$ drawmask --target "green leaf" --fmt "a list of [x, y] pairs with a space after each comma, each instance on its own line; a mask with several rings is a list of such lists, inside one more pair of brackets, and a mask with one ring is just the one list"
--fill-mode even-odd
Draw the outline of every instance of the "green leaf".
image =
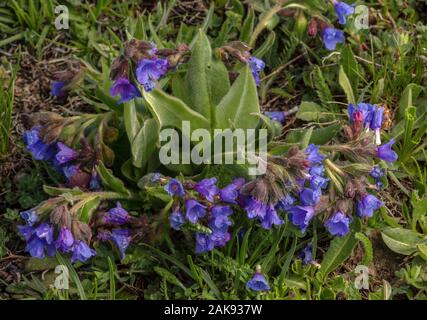
[[212, 59], [212, 52], [209, 40], [202, 30], [200, 30], [191, 53], [191, 57], [188, 63], [188, 68], [186, 78], [187, 86], [191, 103], [190, 107], [207, 119], [212, 121], [214, 106], [218, 104], [221, 99], [229, 89], [229, 81], [228, 72], [222, 61], [216, 59]]
[[313, 102], [306, 101], [302, 101], [299, 107], [298, 111], [296, 115], [296, 118], [309, 122], [310, 121], [314, 121], [318, 122], [322, 119], [328, 118], [327, 117], [326, 113], [327, 111], [317, 104]]
[[[333, 271], [347, 259], [351, 254], [356, 246], [358, 241], [355, 236], [355, 232], [351, 232], [346, 236], [341, 238], [337, 237], [332, 240], [330, 244], [329, 248], [323, 258], [319, 272], [322, 278], [325, 279], [328, 274]], [[356, 229], [360, 229], [360, 221], [357, 219], [354, 223]]]
[[123, 116], [126, 132], [128, 136], [128, 138], [131, 144], [133, 141], [135, 136], [136, 136], [140, 129], [140, 123], [138, 119], [138, 115], [134, 99], [124, 104], [124, 112]]
[[256, 127], [259, 121], [257, 117], [250, 114], [261, 112], [260, 111], [256, 85], [249, 66], [247, 64], [244, 68], [238, 78], [236, 79], [231, 88], [216, 108], [216, 129], [238, 128], [247, 129]]
[[382, 236], [383, 240], [388, 247], [393, 251], [400, 254], [405, 255], [409, 255], [415, 253], [417, 250], [417, 244], [422, 244], [422, 238], [420, 234], [414, 231], [408, 229], [398, 228], [387, 228], [382, 231]]
[[97, 171], [105, 188], [124, 194], [129, 196], [130, 194], [129, 190], [127, 189], [122, 181], [114, 176], [111, 170], [106, 168], [104, 164], [101, 161], [97, 166]]
[[97, 196], [95, 197], [88, 198], [90, 199], [84, 202], [86, 203], [81, 207], [79, 217], [82, 222], [89, 223], [90, 219], [91, 219], [92, 215], [99, 206], [101, 201], [100, 197]]
[[181, 129], [182, 125], [182, 121], [190, 121], [192, 130], [200, 128], [210, 129], [210, 122], [205, 117], [188, 107], [183, 101], [168, 94], [158, 89], [156, 89], [149, 93], [145, 92], [143, 94], [149, 106], [147, 106], [152, 114], [158, 121], [160, 128], [169, 127], [173, 127]]
[[43, 188], [44, 192], [51, 196], [58, 196], [66, 193], [68, 194], [75, 195], [79, 195], [83, 194], [83, 191], [77, 187], [73, 188], [74, 189], [68, 188], [63, 188], [55, 187], [44, 185]]
[[77, 293], [78, 291], [81, 300], [87, 300], [87, 298], [82, 284], [77, 273], [74, 268], [71, 264], [68, 259], [66, 259], [59, 253], [57, 253], [56, 255], [57, 261], [58, 259], [59, 264], [64, 265], [68, 269], [71, 280], [74, 282], [77, 288]]
[[340, 66], [339, 77], [339, 83], [345, 93], [347, 98], [347, 102], [350, 103], [354, 104], [357, 102], [356, 101], [351, 84], [342, 66]]
[[425, 244], [418, 244], [416, 245], [418, 252], [423, 259], [427, 261], [427, 245]]
[[156, 149], [159, 135], [159, 130], [158, 125], [155, 119], [151, 118], [145, 120], [143, 125], [135, 137], [131, 145], [133, 164], [138, 168], [144, 168], [151, 157], [153, 153]]
[[157, 274], [168, 282], [181, 288], [184, 290], [186, 290], [186, 288], [182, 283], [176, 276], [166, 269], [157, 266], [153, 268], [155, 269], [154, 270]]
[[254, 10], [252, 6], [250, 6], [248, 12], [246, 19], [244, 20], [240, 34], [240, 40], [243, 42], [247, 43], [250, 41], [250, 37], [253, 32], [254, 27], [255, 17]]
[[350, 45], [346, 45], [342, 48], [341, 53], [341, 66], [342, 66], [345, 73], [348, 77], [352, 87], [354, 93], [356, 94], [358, 89], [360, 75], [359, 74], [359, 66], [356, 59], [355, 58]]
[[405, 115], [406, 109], [414, 105], [413, 101], [417, 98], [424, 88], [422, 87], [417, 84], [411, 83], [412, 84], [408, 84], [403, 93], [399, 103], [398, 114], [398, 119], [403, 119]]
[[358, 239], [362, 243], [364, 250], [365, 253], [364, 258], [362, 264], [366, 266], [370, 265], [373, 259], [373, 249], [372, 244], [370, 240], [367, 236], [360, 232], [357, 232], [355, 235], [356, 239]]

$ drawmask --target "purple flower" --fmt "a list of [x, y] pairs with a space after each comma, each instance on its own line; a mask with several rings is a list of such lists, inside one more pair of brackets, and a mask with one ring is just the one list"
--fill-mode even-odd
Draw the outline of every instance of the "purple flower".
[[78, 155], [78, 153], [74, 150], [61, 142], [57, 142], [58, 153], [55, 156], [56, 161], [61, 165], [76, 159]]
[[52, 81], [51, 84], [51, 95], [55, 96], [56, 97], [60, 97], [64, 96], [64, 92], [62, 90], [66, 84], [65, 82], [61, 81]]
[[369, 194], [366, 194], [360, 198], [358, 201], [356, 207], [356, 211], [358, 216], [361, 217], [372, 217], [373, 213], [377, 210], [381, 208], [383, 206], [383, 202], [378, 199], [373, 195]]
[[129, 222], [130, 216], [128, 212], [121, 206], [120, 202], [117, 202], [115, 208], [112, 208], [105, 214], [104, 219], [105, 222], [110, 224], [121, 225], [125, 224]]
[[377, 157], [383, 160], [392, 163], [390, 162], [395, 162], [398, 158], [398, 157], [397, 153], [393, 151], [391, 147], [395, 142], [394, 138], [393, 140], [392, 138], [387, 144], [377, 147]]
[[155, 82], [165, 75], [169, 66], [169, 62], [165, 59], [153, 58], [151, 59], [143, 59], [138, 63], [136, 71], [136, 75], [138, 82], [142, 84], [146, 92], [150, 92], [154, 89], [156, 84]]
[[71, 260], [73, 263], [77, 261], [84, 262], [85, 262], [92, 257], [96, 255], [96, 254], [95, 250], [91, 249], [86, 242], [85, 242], [81, 240], [76, 240], [73, 245], [71, 251], [72, 249], [73, 254], [72, 255]]
[[216, 186], [217, 178], [215, 177], [211, 178], [202, 180], [195, 185], [194, 189], [206, 198], [208, 201], [213, 202], [214, 200], [214, 196], [218, 194], [219, 190], [220, 189]]
[[288, 211], [290, 215], [290, 219], [293, 224], [298, 227], [302, 232], [306, 232], [305, 231], [315, 214], [314, 208], [310, 206], [293, 206], [288, 209]]
[[124, 259], [125, 255], [125, 252], [131, 241], [131, 239], [130, 230], [126, 229], [114, 229], [111, 234], [111, 238], [114, 242], [119, 250], [121, 259]]
[[325, 169], [323, 165], [313, 165], [315, 166], [311, 166], [309, 170], [309, 174], [312, 176], [323, 176], [325, 171]]
[[329, 180], [329, 178], [325, 178], [321, 176], [315, 175], [314, 175], [310, 177], [310, 188], [316, 190], [323, 189], [327, 187]]
[[338, 21], [341, 25], [345, 25], [346, 23], [346, 16], [350, 15], [354, 13], [354, 8], [344, 2], [337, 1], [333, 1], [334, 3], [334, 8], [336, 13], [338, 17]]
[[18, 232], [22, 235], [27, 242], [28, 242], [29, 238], [30, 239], [34, 232], [34, 228], [32, 226], [26, 225], [18, 225], [17, 228], [18, 228]]
[[167, 185], [165, 185], [164, 189], [169, 195], [173, 196], [175, 195], [180, 197], [184, 196], [184, 189], [180, 181], [176, 179], [170, 179], [170, 180]]
[[349, 231], [349, 226], [351, 219], [344, 214], [340, 211], [338, 211], [331, 217], [325, 222], [325, 226], [332, 235], [341, 237], [346, 235]]
[[293, 204], [295, 202], [295, 198], [290, 195], [291, 194], [286, 194], [283, 198], [279, 200], [276, 206], [277, 209], [282, 209], [283, 211], [287, 211]]
[[141, 93], [139, 91], [129, 80], [129, 79], [124, 76], [121, 76], [115, 80], [110, 90], [110, 95], [113, 97], [120, 95], [121, 97], [119, 101], [118, 102], [119, 104], [125, 102], [129, 101], [136, 97], [141, 97]]
[[312, 262], [313, 261], [312, 256], [312, 245], [308, 245], [302, 250], [301, 255], [303, 260], [303, 264], [306, 265]]
[[374, 110], [372, 114], [372, 118], [371, 122], [370, 127], [375, 132], [376, 142], [377, 145], [381, 145], [381, 129], [383, 122], [383, 118], [384, 108], [380, 107]]
[[79, 165], [67, 165], [62, 167], [62, 171], [67, 180], [70, 181], [70, 180], [74, 175], [78, 173], [80, 169]]
[[309, 188], [305, 188], [299, 193], [299, 197], [301, 202], [303, 206], [313, 206], [317, 204], [319, 202], [321, 194], [320, 189], [318, 189], [314, 190]]
[[375, 108], [375, 106], [371, 104], [367, 103], [360, 103], [355, 106], [353, 104], [349, 104], [348, 108], [348, 112], [351, 125], [354, 121], [354, 117], [356, 112], [358, 111], [362, 112], [363, 118], [363, 125], [365, 128], [369, 128], [371, 124], [372, 119]]
[[219, 191], [220, 199], [224, 202], [233, 204], [237, 204], [236, 198], [237, 200], [238, 196], [238, 191], [240, 188], [244, 183], [244, 178], [238, 178], [234, 180], [233, 181], [233, 182]]
[[55, 151], [55, 147], [50, 144], [45, 144], [40, 137], [40, 133], [41, 127], [37, 126], [29, 130], [25, 131], [23, 135], [23, 139], [27, 149], [32, 155], [36, 160], [42, 160], [47, 161], [51, 160], [54, 156]]
[[311, 144], [306, 148], [305, 153], [308, 155], [307, 158], [310, 162], [311, 165], [317, 164], [321, 163], [324, 159], [325, 157], [319, 153], [319, 147], [313, 144]]
[[226, 243], [230, 240], [231, 236], [229, 232], [227, 232], [213, 231], [213, 232], [210, 236], [210, 241], [213, 242], [214, 246], [222, 247], [226, 245]]
[[179, 210], [175, 211], [173, 211], [169, 217], [169, 221], [172, 228], [176, 230], [180, 230], [181, 226], [183, 225], [185, 221], [184, 218]]
[[228, 227], [232, 225], [232, 223], [228, 218], [228, 216], [232, 214], [232, 209], [228, 206], [216, 205], [218, 206], [213, 206], [211, 210], [212, 214], [211, 218], [209, 222], [209, 227], [215, 232], [223, 233], [227, 232], [228, 228]]
[[251, 197], [245, 207], [245, 211], [247, 212], [248, 218], [252, 219], [254, 218], [258, 218], [262, 219], [265, 217], [268, 205], [259, 200]]
[[266, 279], [263, 274], [262, 275], [259, 265], [255, 274], [253, 278], [247, 282], [246, 287], [248, 289], [259, 292], [260, 291], [269, 291], [270, 287]]
[[190, 222], [194, 224], [198, 222], [198, 219], [204, 217], [206, 214], [206, 207], [201, 204], [195, 200], [194, 199], [190, 199], [185, 202], [186, 212], [186, 217]]
[[274, 111], [270, 112], [266, 111], [265, 110], [264, 115], [268, 116], [271, 120], [277, 121], [283, 124], [285, 122], [286, 116], [286, 112], [284, 111]]
[[382, 185], [381, 179], [384, 175], [384, 171], [378, 166], [373, 166], [370, 172], [370, 176], [375, 179], [375, 184], [376, 182], [377, 187], [381, 187]]
[[344, 33], [340, 30], [330, 27], [328, 27], [323, 30], [323, 41], [325, 45], [326, 48], [331, 51], [335, 50], [337, 42], [338, 43], [343, 43], [345, 42], [345, 38]]
[[71, 232], [67, 227], [63, 226], [60, 230], [57, 240], [55, 242], [55, 248], [64, 253], [69, 252], [73, 246], [74, 240], [73, 236]]
[[260, 79], [259, 75], [263, 70], [265, 68], [265, 64], [262, 60], [255, 57], [251, 57], [251, 58], [249, 61], [249, 65], [250, 67], [257, 86], [260, 84]]
[[46, 242], [41, 239], [37, 237], [32, 237], [28, 242], [25, 251], [29, 253], [32, 257], [35, 257], [40, 259], [44, 259], [45, 257], [45, 250]]
[[196, 233], [196, 245], [195, 252], [198, 253], [202, 253], [210, 251], [212, 251], [215, 245], [213, 241], [211, 239], [209, 235], [204, 234], [200, 233]]
[[95, 191], [100, 190], [101, 188], [101, 184], [99, 175], [97, 171], [95, 170], [93, 170], [91, 174], [91, 178], [89, 184], [89, 186], [90, 190]]
[[25, 211], [21, 212], [21, 216], [25, 221], [27, 225], [32, 226], [38, 221], [38, 215], [34, 209], [32, 209]]
[[279, 217], [275, 208], [274, 207], [274, 206], [269, 205], [267, 209], [266, 214], [261, 223], [261, 224], [263, 228], [268, 230], [271, 229], [272, 225], [279, 225], [283, 224], [283, 220]]
[[53, 230], [52, 226], [46, 223], [42, 223], [34, 229], [34, 235], [41, 240], [42, 240], [47, 244], [52, 244], [53, 242]]

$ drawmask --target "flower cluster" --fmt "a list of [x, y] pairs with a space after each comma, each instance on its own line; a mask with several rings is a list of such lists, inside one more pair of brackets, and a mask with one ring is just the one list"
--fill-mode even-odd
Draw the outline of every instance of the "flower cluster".
[[100, 187], [100, 183], [98, 175], [96, 171], [92, 169], [90, 174], [84, 172], [79, 160], [79, 153], [62, 142], [58, 141], [51, 143], [47, 143], [43, 141], [42, 134], [43, 126], [36, 126], [31, 129], [24, 132], [23, 139], [27, 149], [32, 155], [34, 159], [45, 161], [51, 163], [54, 169], [63, 174], [66, 179], [68, 184], [72, 186], [79, 186], [89, 188], [92, 190], [98, 190]]
[[176, 199], [172, 212], [169, 217], [169, 221], [172, 228], [179, 231], [186, 222], [193, 225], [204, 223], [207, 232], [196, 232], [195, 236], [196, 240], [196, 253], [201, 253], [213, 250], [216, 247], [222, 247], [230, 240], [230, 234], [227, 229], [233, 224], [229, 217], [234, 213], [230, 205], [237, 203], [240, 187], [244, 184], [244, 179], [237, 179], [227, 186], [222, 189], [217, 187], [217, 180], [215, 177], [201, 180], [200, 182], [193, 184], [186, 184], [186, 189], [178, 179], [170, 179], [164, 187], [164, 189], [168, 194]]
[[84, 262], [95, 255], [95, 251], [88, 246], [88, 242], [90, 241], [91, 233], [89, 226], [76, 220], [72, 221], [66, 217], [68, 211], [63, 207], [59, 207], [51, 213], [51, 221], [40, 221], [40, 217], [35, 209], [22, 212], [21, 216], [27, 224], [18, 226], [18, 230], [27, 243], [25, 250], [33, 257], [43, 259], [46, 255], [50, 256], [54, 256], [57, 251], [64, 253], [71, 253], [71, 258], [72, 262], [80, 261]]
[[[110, 76], [114, 82], [110, 89], [110, 93], [112, 97], [120, 96], [118, 103], [127, 102], [137, 97], [141, 97], [141, 93], [138, 88], [136, 82], [142, 86], [146, 92], [152, 91], [155, 87], [157, 82], [166, 75], [168, 71], [177, 65], [181, 59], [188, 51], [188, 47], [184, 45], [179, 45], [176, 50], [166, 49], [158, 49], [154, 43], [136, 40], [135, 39], [126, 43], [123, 55], [119, 56], [113, 63]], [[134, 71], [130, 70], [132, 70], [134, 65]]]
[[[326, 27], [326, 25], [323, 29], [322, 37], [326, 48], [331, 51], [335, 50], [337, 43], [345, 43], [345, 37], [343, 31], [332, 27]], [[355, 12], [354, 6], [349, 5], [342, 1], [332, 0], [333, 6], [338, 18], [338, 23], [345, 26], [347, 17]]]

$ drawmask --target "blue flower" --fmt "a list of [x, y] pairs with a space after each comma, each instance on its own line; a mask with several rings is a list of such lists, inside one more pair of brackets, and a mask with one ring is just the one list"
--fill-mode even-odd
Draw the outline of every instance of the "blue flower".
[[271, 120], [277, 121], [283, 124], [285, 122], [286, 118], [286, 112], [284, 111], [274, 111], [270, 112], [266, 111], [265, 110], [264, 115], [268, 116]]
[[363, 126], [366, 128], [370, 128], [372, 119], [374, 110], [375, 110], [375, 106], [371, 104], [367, 103], [358, 103], [356, 106], [352, 104], [349, 104], [348, 108], [348, 112], [351, 125], [352, 124], [353, 124], [356, 111], [358, 111], [362, 112], [363, 118]]
[[345, 38], [344, 33], [340, 30], [330, 27], [323, 29], [323, 41], [325, 45], [326, 48], [331, 51], [335, 50], [337, 42], [338, 43], [343, 43], [345, 42]]
[[37, 126], [29, 130], [25, 131], [23, 135], [23, 139], [27, 149], [32, 155], [36, 160], [41, 160], [48, 161], [53, 158], [55, 153], [55, 149], [54, 145], [49, 144], [45, 144], [40, 137], [40, 133], [41, 127]]
[[142, 84], [146, 92], [150, 92], [154, 89], [156, 84], [155, 82], [165, 75], [169, 66], [169, 62], [165, 59], [153, 58], [151, 59], [143, 59], [138, 63], [136, 71], [136, 75], [138, 82]]
[[36, 258], [43, 259], [45, 258], [45, 252], [46, 242], [41, 239], [37, 237], [32, 237], [28, 242], [25, 251], [29, 253], [31, 256]]
[[309, 168], [309, 174], [312, 176], [323, 176], [325, 172], [325, 169], [323, 165], [314, 165]]
[[55, 241], [55, 245], [56, 249], [64, 253], [66, 253], [70, 251], [71, 250], [74, 243], [74, 238], [71, 232], [67, 227], [63, 226], [60, 230], [57, 240]]
[[87, 245], [87, 243], [81, 240], [76, 240], [73, 245], [71, 251], [72, 249], [73, 254], [72, 255], [71, 260], [73, 263], [77, 261], [84, 262], [85, 262], [92, 257], [96, 255], [96, 252]]
[[132, 236], [131, 238], [130, 230], [126, 229], [113, 229], [111, 233], [111, 238], [114, 242], [119, 250], [121, 259], [124, 259], [125, 255], [125, 252], [131, 241]]
[[309, 188], [305, 188], [299, 193], [299, 197], [301, 202], [303, 206], [313, 206], [317, 204], [319, 202], [321, 194], [320, 189], [318, 189], [314, 190]]
[[338, 211], [331, 217], [325, 222], [325, 226], [332, 235], [341, 237], [346, 235], [349, 231], [349, 226], [351, 219], [344, 214], [340, 211]]
[[283, 220], [279, 217], [275, 208], [274, 207], [274, 206], [269, 205], [267, 209], [266, 214], [261, 223], [261, 224], [263, 228], [268, 230], [271, 229], [272, 225], [279, 225], [283, 224]]
[[251, 57], [251, 58], [249, 61], [249, 65], [250, 67], [257, 86], [260, 84], [260, 79], [259, 75], [263, 70], [265, 68], [265, 64], [262, 60], [255, 57]]
[[165, 185], [164, 189], [169, 195], [173, 196], [175, 195], [180, 197], [184, 196], [184, 189], [180, 181], [176, 179], [170, 179], [170, 180], [167, 185]]
[[80, 169], [79, 165], [67, 165], [62, 167], [62, 171], [68, 182], [71, 178], [80, 171]]
[[32, 226], [26, 225], [18, 225], [17, 228], [18, 228], [18, 232], [24, 237], [24, 239], [28, 242], [31, 237], [32, 236], [34, 232], [34, 228]]
[[225, 187], [219, 191], [220, 199], [224, 202], [233, 204], [237, 204], [236, 198], [237, 199], [239, 194], [238, 191], [245, 181], [244, 178], [238, 178], [234, 180], [233, 181], [233, 182]]
[[307, 158], [310, 162], [311, 165], [317, 164], [321, 163], [324, 159], [325, 157], [319, 153], [319, 147], [313, 144], [311, 144], [306, 148], [305, 152], [308, 156]]
[[283, 211], [287, 211], [293, 204], [295, 202], [295, 198], [290, 195], [291, 194], [287, 194], [279, 200], [276, 206], [276, 209], [282, 209]]
[[196, 233], [196, 245], [195, 252], [198, 253], [202, 253], [206, 252], [211, 251], [213, 250], [215, 245], [214, 242], [215, 241], [212, 241], [209, 235], [204, 234], [200, 233]]
[[346, 23], [346, 16], [350, 15], [354, 13], [354, 8], [344, 2], [336, 1], [334, 1], [334, 8], [336, 13], [338, 17], [338, 22], [343, 25], [347, 24]]
[[387, 144], [380, 146], [377, 149], [377, 157], [383, 160], [391, 163], [396, 161], [398, 158], [398, 157], [397, 153], [393, 151], [391, 147], [395, 142], [394, 138], [393, 140], [392, 138]]
[[226, 243], [230, 240], [231, 236], [229, 232], [227, 232], [213, 231], [213, 232], [209, 237], [211, 242], [213, 242], [214, 246], [222, 247], [226, 245]]
[[42, 240], [47, 244], [52, 244], [53, 242], [53, 230], [52, 226], [46, 223], [42, 223], [34, 229], [34, 235], [41, 240]]
[[208, 201], [213, 202], [214, 200], [214, 196], [218, 194], [219, 190], [220, 189], [216, 186], [217, 178], [213, 177], [214, 178], [204, 179], [202, 180], [195, 185], [194, 189], [206, 198]]
[[169, 221], [172, 228], [176, 230], [180, 230], [181, 226], [183, 225], [185, 221], [184, 218], [179, 210], [175, 211], [173, 211], [169, 217]]
[[194, 199], [190, 199], [185, 202], [186, 212], [186, 216], [187, 220], [194, 224], [198, 222], [198, 219], [204, 217], [206, 214], [206, 207], [201, 204], [195, 200]]
[[244, 209], [247, 212], [248, 218], [252, 219], [255, 218], [260, 218], [261, 220], [265, 217], [267, 210], [268, 205], [259, 200], [254, 198], [250, 198]]
[[120, 202], [117, 202], [115, 208], [111, 208], [105, 215], [103, 220], [107, 223], [118, 225], [122, 225], [128, 223], [130, 219], [130, 216], [128, 212], [121, 206]]
[[211, 211], [212, 215], [210, 220], [209, 223], [209, 227], [215, 232], [225, 233], [228, 229], [228, 227], [232, 225], [232, 223], [228, 218], [228, 216], [232, 214], [232, 210], [229, 206], [217, 205], [212, 207]]
[[113, 97], [120, 95], [121, 97], [119, 101], [118, 102], [119, 104], [125, 102], [129, 101], [136, 97], [141, 97], [141, 94], [137, 88], [130, 82], [128, 78], [121, 76], [115, 80], [110, 90], [110, 95]]
[[305, 265], [309, 264], [313, 261], [312, 256], [312, 245], [309, 244], [302, 250], [301, 255], [303, 260], [303, 264]]
[[101, 183], [99, 175], [97, 171], [95, 170], [93, 170], [91, 174], [91, 178], [89, 184], [89, 186], [90, 190], [95, 191], [100, 190], [101, 188]]
[[261, 274], [261, 270], [260, 266], [257, 266], [257, 270], [253, 278], [247, 282], [246, 287], [248, 289], [250, 289], [257, 292], [262, 291], [269, 291], [270, 287], [266, 279], [262, 273]]
[[78, 155], [78, 153], [74, 150], [63, 143], [61, 142], [57, 142], [57, 146], [58, 150], [57, 155], [56, 153], [55, 158], [58, 164], [62, 165], [66, 163], [76, 159]]
[[370, 172], [370, 176], [375, 179], [375, 184], [376, 182], [377, 187], [381, 187], [382, 186], [382, 182], [381, 179], [384, 175], [384, 171], [378, 166], [373, 166]]
[[310, 177], [310, 188], [316, 190], [320, 189], [324, 189], [327, 187], [329, 180], [329, 178], [325, 178], [321, 176], [315, 175], [314, 175]]
[[290, 215], [290, 219], [293, 224], [298, 227], [302, 232], [306, 232], [305, 231], [315, 214], [314, 208], [310, 206], [293, 206], [288, 209], [288, 211]]
[[34, 209], [32, 209], [25, 211], [21, 212], [21, 216], [25, 221], [27, 225], [32, 226], [38, 221], [38, 215]]
[[356, 211], [359, 217], [372, 217], [373, 213], [377, 210], [381, 208], [383, 206], [383, 202], [378, 199], [373, 195], [369, 194], [366, 194], [360, 198], [358, 201], [356, 207]]
[[62, 90], [66, 84], [65, 82], [61, 81], [52, 81], [51, 84], [51, 95], [55, 96], [56, 97], [61, 97], [64, 95], [64, 91]]

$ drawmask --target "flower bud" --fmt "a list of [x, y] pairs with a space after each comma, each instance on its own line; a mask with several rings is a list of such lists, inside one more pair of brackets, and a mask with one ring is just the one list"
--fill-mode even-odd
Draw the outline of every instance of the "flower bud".
[[73, 235], [76, 240], [82, 240], [88, 243], [91, 239], [92, 237], [92, 233], [91, 229], [88, 224], [82, 222], [78, 220], [74, 220], [73, 219], [71, 228]]
[[308, 35], [311, 37], [315, 37], [317, 35], [318, 29], [318, 25], [317, 20], [316, 18], [312, 18], [309, 23], [308, 30]]
[[67, 227], [69, 230], [71, 227], [71, 216], [69, 211], [67, 205], [60, 205], [62, 206], [55, 207], [52, 211], [50, 216], [50, 220], [52, 224], [56, 225], [59, 228], [63, 227]]
[[71, 187], [79, 187], [84, 189], [88, 187], [91, 178], [90, 174], [80, 170], [70, 178], [68, 184]]

